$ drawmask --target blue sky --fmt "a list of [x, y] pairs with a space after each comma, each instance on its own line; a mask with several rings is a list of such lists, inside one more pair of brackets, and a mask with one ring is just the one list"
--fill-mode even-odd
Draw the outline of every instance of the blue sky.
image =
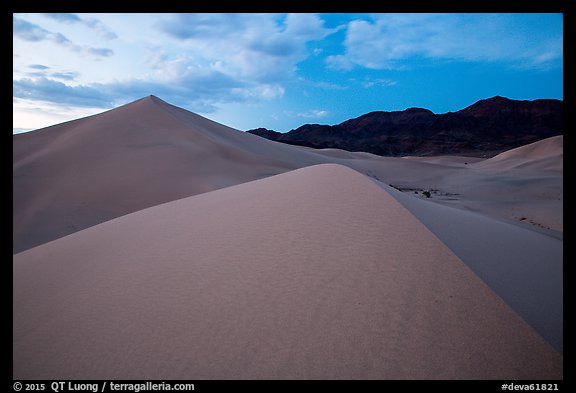
[[423, 107], [439, 113], [459, 110], [479, 100], [497, 95], [514, 99], [563, 98], [563, 29], [562, 14], [289, 14], [13, 14], [13, 130], [17, 132], [39, 128], [93, 114], [154, 94], [166, 101], [240, 130], [264, 127], [284, 132], [306, 123], [335, 124], [374, 110], [401, 110], [411, 107]]

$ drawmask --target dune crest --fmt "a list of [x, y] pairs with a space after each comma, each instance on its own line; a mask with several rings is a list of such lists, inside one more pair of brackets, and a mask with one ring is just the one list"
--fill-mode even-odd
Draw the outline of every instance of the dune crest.
[[229, 128], [150, 96], [107, 112], [13, 137], [13, 213], [14, 253], [19, 252], [102, 222], [158, 204], [284, 172], [302, 166], [325, 162], [321, 157]]
[[516, 169], [563, 172], [563, 135], [552, 137], [513, 149], [501, 153], [485, 161], [473, 164], [476, 168], [490, 168], [503, 171], [507, 170]]
[[18, 379], [250, 379], [321, 378], [384, 379], [553, 379], [562, 378], [562, 357], [499, 298], [408, 210], [366, 177], [346, 167], [331, 164], [313, 166], [148, 208], [92, 227], [14, 255], [13, 378]]
[[159, 204], [282, 173], [298, 168], [325, 163], [335, 163], [347, 166], [388, 184], [418, 190], [437, 189], [442, 195], [458, 195], [455, 206], [506, 219], [521, 220], [554, 231], [562, 231], [562, 137], [549, 140], [561, 142], [552, 155], [536, 156], [521, 148], [488, 160], [458, 157], [397, 158], [333, 149], [313, 149], [283, 144], [238, 131], [167, 103], [156, 97], [149, 96], [110, 111], [13, 137], [13, 253], [20, 252], [114, 218]]

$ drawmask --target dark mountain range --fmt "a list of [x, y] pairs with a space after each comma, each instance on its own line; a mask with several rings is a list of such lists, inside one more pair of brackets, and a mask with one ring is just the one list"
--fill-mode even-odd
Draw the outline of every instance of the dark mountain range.
[[306, 124], [285, 134], [263, 128], [246, 131], [271, 140], [289, 144], [320, 148], [336, 148], [351, 151], [363, 151], [385, 156], [417, 155], [421, 156], [453, 154], [491, 156], [503, 151], [563, 133], [563, 102], [555, 99], [542, 99], [531, 101], [519, 101], [497, 96], [489, 99], [481, 100], [470, 106], [459, 111], [442, 114], [435, 114], [428, 109], [412, 108], [401, 111], [387, 112], [379, 111], [369, 113], [333, 126], [314, 124]]

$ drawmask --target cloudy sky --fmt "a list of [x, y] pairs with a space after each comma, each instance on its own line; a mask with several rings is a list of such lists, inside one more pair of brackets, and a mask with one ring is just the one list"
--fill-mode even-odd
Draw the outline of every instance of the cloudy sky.
[[561, 14], [299, 14], [13, 14], [13, 132], [35, 129], [100, 112], [152, 94], [168, 102], [241, 130], [264, 127], [284, 132], [306, 123], [335, 124], [374, 110], [401, 110], [411, 107], [425, 107], [437, 113], [459, 110], [481, 99], [499, 95], [515, 99], [562, 98], [563, 27]]

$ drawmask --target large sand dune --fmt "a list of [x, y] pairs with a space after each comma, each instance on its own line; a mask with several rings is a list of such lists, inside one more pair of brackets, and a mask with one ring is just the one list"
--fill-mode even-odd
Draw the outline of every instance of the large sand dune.
[[539, 379], [562, 378], [563, 138], [558, 136], [505, 152], [490, 159], [463, 157], [382, 157], [367, 153], [288, 146], [234, 130], [150, 96], [108, 112], [13, 137], [14, 378], [162, 378], [464, 378]]
[[[24, 134], [15, 135], [13, 142], [13, 252], [19, 252], [102, 222], [158, 204], [320, 163], [335, 163], [347, 166], [384, 182], [410, 188], [437, 189], [442, 193], [458, 195], [444, 202], [459, 208], [477, 211], [499, 218], [514, 220], [558, 232], [562, 232], [562, 140], [551, 138], [546, 156], [531, 154], [522, 161], [525, 170], [512, 173], [508, 169], [509, 162], [496, 157], [485, 162], [469, 159], [471, 166], [460, 157], [404, 159], [330, 149], [316, 150], [277, 143], [224, 126], [150, 96], [113, 110], [97, 115]], [[515, 165], [524, 150], [515, 149]]]
[[302, 166], [323, 162], [314, 154], [297, 150], [282, 144], [270, 142], [256, 136], [242, 133], [166, 103], [158, 98], [151, 96], [108, 112], [29, 133], [14, 136], [13, 202], [14, 251], [18, 252], [116, 217], [161, 203], [276, 174]]
[[442, 378], [551, 379], [562, 377], [562, 357], [525, 322], [420, 221], [389, 194], [360, 173], [338, 165], [318, 165], [156, 206], [97, 225], [14, 256], [14, 297], [13, 378], [18, 379], [105, 378], [109, 379], [302, 378]]

